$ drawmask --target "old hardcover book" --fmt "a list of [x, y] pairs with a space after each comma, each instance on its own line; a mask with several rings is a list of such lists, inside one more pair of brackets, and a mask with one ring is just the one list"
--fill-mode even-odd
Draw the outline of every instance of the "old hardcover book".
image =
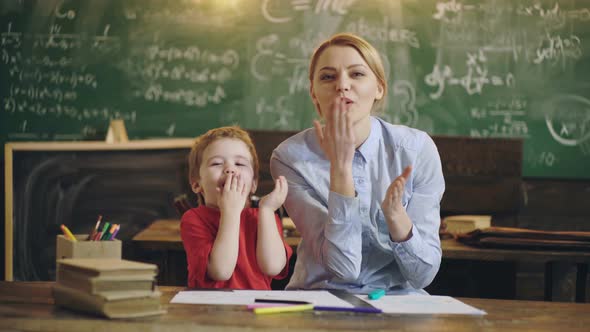
[[160, 292], [156, 291], [126, 291], [106, 292], [99, 294], [92, 294], [58, 284], [56, 284], [53, 289], [54, 300], [56, 305], [74, 310], [105, 316], [109, 318], [127, 318], [148, 316], [166, 313], [160, 304]]
[[157, 265], [132, 261], [128, 260], [113, 258], [74, 258], [70, 259], [61, 259], [57, 261], [58, 269], [60, 271], [71, 271], [90, 277], [91, 277], [138, 276], [148, 277], [147, 276], [155, 277], [157, 273]]
[[445, 231], [455, 234], [462, 234], [467, 233], [476, 229], [483, 229], [491, 227], [491, 221], [492, 217], [489, 215], [454, 215], [445, 217], [442, 222], [446, 227]]
[[106, 276], [89, 276], [86, 274], [60, 268], [58, 268], [57, 275], [57, 283], [67, 287], [73, 288], [93, 294], [99, 294], [103, 292], [132, 290], [137, 291], [150, 291], [155, 289], [155, 277], [151, 272], [144, 275], [130, 274], [132, 275]]

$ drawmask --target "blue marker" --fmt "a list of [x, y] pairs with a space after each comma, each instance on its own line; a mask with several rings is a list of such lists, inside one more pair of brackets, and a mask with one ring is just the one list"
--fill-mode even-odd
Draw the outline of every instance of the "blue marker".
[[381, 297], [385, 295], [385, 290], [381, 289], [373, 291], [368, 294], [368, 298], [372, 300], [376, 300], [381, 298]]

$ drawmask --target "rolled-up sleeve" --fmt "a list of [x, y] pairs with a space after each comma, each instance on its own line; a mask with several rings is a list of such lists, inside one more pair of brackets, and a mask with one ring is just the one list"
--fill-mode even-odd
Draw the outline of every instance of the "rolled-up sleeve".
[[362, 226], [360, 222], [358, 197], [346, 197], [333, 192], [328, 192], [327, 203], [325, 198], [313, 188], [306, 179], [313, 180], [313, 174], [302, 174], [302, 170], [297, 168], [297, 163], [303, 163], [304, 161], [293, 162], [275, 150], [271, 158], [271, 174], [275, 179], [282, 174], [288, 181], [288, 195], [284, 205], [289, 215], [302, 235], [302, 244], [308, 260], [311, 253], [315, 263], [320, 265], [333, 276], [344, 281], [355, 281], [359, 276], [362, 258]]
[[413, 192], [406, 208], [407, 213], [413, 223], [412, 236], [409, 240], [399, 243], [392, 242], [392, 247], [396, 260], [401, 272], [411, 285], [418, 289], [428, 286], [437, 274], [440, 266], [442, 254], [439, 235], [440, 217], [440, 203], [445, 187], [440, 158], [437, 148], [432, 139], [427, 134], [415, 161], [412, 181], [413, 187]]

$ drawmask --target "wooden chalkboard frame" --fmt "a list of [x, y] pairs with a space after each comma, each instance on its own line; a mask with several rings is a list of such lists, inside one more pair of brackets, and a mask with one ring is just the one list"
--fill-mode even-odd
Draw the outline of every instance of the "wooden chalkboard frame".
[[9, 143], [5, 144], [5, 273], [4, 280], [13, 281], [13, 249], [14, 213], [13, 209], [14, 205], [13, 188], [14, 190], [13, 175], [13, 156], [15, 152], [22, 151], [73, 151], [118, 151], [151, 150], [186, 149], [190, 149], [194, 140], [187, 138], [178, 138], [175, 139], [141, 140], [118, 143], [109, 143], [98, 141], [74, 142], [29, 142]]

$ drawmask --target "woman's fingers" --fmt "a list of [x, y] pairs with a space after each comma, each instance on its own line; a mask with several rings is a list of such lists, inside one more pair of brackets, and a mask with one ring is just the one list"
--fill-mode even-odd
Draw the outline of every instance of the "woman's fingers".
[[354, 137], [353, 122], [352, 117], [352, 113], [348, 108], [346, 111], [345, 131], [347, 136], [351, 138]]
[[405, 186], [405, 181], [402, 179], [401, 179], [396, 183], [395, 190], [396, 198], [399, 198], [401, 201], [401, 199], [403, 195], [403, 189]]
[[320, 145], [322, 145], [324, 141], [324, 134], [323, 129], [319, 121], [318, 120], [314, 120], [313, 123], [315, 128], [316, 134], [318, 138]]
[[332, 125], [332, 130], [339, 128], [339, 123], [341, 104], [342, 98], [339, 96], [334, 99], [332, 106], [332, 109], [330, 113], [330, 118]]
[[392, 201], [393, 200], [401, 199], [405, 185], [405, 180], [400, 176], [393, 181], [389, 187], [387, 191], [387, 196], [391, 197]]
[[406, 167], [403, 172], [401, 176], [402, 177], [406, 180], [408, 179], [410, 175], [412, 170], [412, 166], [410, 165]]

